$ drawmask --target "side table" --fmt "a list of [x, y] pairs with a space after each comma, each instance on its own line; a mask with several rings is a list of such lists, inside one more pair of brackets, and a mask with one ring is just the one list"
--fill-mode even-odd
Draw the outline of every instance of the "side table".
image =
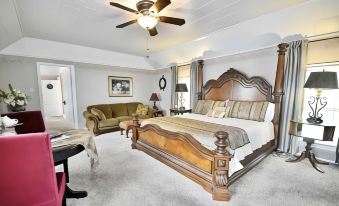
[[186, 109], [182, 110], [178, 109], [170, 109], [170, 114], [172, 114], [176, 115], [181, 114], [181, 115], [185, 113], [191, 113], [192, 111], [192, 109]]
[[163, 117], [164, 115], [163, 111], [162, 110], [158, 110], [153, 112], [153, 117]]
[[289, 134], [293, 136], [302, 137], [304, 142], [306, 142], [306, 146], [305, 149], [300, 156], [295, 156], [295, 158], [289, 159], [285, 161], [288, 162], [299, 162], [306, 158], [308, 158], [313, 167], [318, 171], [322, 173], [324, 173], [324, 171], [320, 169], [317, 165], [318, 164], [323, 164], [327, 165], [328, 163], [317, 160], [313, 152], [312, 151], [312, 144], [316, 141], [314, 140], [325, 141], [332, 141], [333, 139], [334, 134], [335, 130], [335, 126], [322, 124], [316, 124], [305, 122], [301, 122], [293, 120], [290, 123]]

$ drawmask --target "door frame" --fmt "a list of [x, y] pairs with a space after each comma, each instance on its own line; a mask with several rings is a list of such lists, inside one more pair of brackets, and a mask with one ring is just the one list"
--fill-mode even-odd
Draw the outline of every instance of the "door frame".
[[37, 67], [38, 85], [39, 91], [40, 105], [41, 111], [44, 116], [43, 102], [41, 85], [40, 68], [41, 65], [54, 66], [67, 67], [70, 69], [71, 81], [71, 85], [73, 108], [73, 113], [74, 125], [75, 129], [78, 129], [79, 127], [78, 117], [77, 106], [76, 92], [75, 77], [75, 70], [74, 65], [58, 64], [54, 63], [38, 62], [37, 63]]

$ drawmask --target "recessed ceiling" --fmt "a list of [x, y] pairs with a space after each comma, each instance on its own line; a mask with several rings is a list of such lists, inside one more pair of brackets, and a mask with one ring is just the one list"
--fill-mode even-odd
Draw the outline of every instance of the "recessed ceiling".
[[[158, 35], [154, 37], [149, 37], [147, 30], [142, 29], [137, 23], [122, 29], [115, 28], [116, 25], [135, 19], [137, 15], [113, 7], [109, 5], [109, 0], [14, 0], [18, 10], [19, 18], [24, 36], [68, 43], [108, 50], [144, 56], [148, 39], [151, 52], [156, 52], [168, 49], [185, 42], [191, 41], [214, 31], [272, 12], [279, 10], [307, 1], [308, 0], [286, 0], [282, 1], [268, 0], [172, 0], [172, 4], [165, 8], [160, 14], [164, 16], [171, 16], [186, 19], [186, 24], [182, 26], [177, 26], [161, 23], [157, 25]], [[113, 1], [135, 9], [136, 0], [115, 0]]]

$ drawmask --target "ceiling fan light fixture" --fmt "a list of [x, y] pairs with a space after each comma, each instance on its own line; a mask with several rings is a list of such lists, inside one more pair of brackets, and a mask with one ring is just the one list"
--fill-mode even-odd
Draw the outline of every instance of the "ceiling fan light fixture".
[[146, 16], [142, 16], [137, 19], [138, 22], [140, 26], [147, 30], [150, 29], [154, 28], [158, 22], [158, 19], [155, 17], [148, 15], [144, 15]]

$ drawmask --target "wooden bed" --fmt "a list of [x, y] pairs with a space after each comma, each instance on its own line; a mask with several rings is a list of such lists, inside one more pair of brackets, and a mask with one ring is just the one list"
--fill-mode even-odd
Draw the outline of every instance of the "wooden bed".
[[233, 156], [226, 151], [228, 134], [222, 131], [215, 133], [216, 142], [215, 140], [216, 149], [212, 151], [204, 147], [193, 137], [189, 134], [168, 131], [163, 129], [156, 125], [150, 124], [140, 127], [136, 114], [133, 119], [134, 123], [127, 129], [133, 131], [132, 144], [132, 148], [143, 151], [153, 157], [173, 168], [202, 186], [207, 191], [211, 193], [214, 200], [227, 201], [231, 198], [227, 187], [252, 168], [275, 149], [278, 143], [279, 124], [281, 101], [284, 78], [284, 63], [287, 44], [279, 44], [279, 51], [274, 92], [272, 92], [272, 87], [263, 77], [253, 77], [249, 78], [245, 75], [233, 69], [229, 70], [223, 74], [216, 80], [209, 80], [202, 89], [202, 98], [208, 100], [223, 100], [230, 99], [235, 100], [258, 101], [269, 101], [275, 103], [275, 112], [273, 121], [275, 138], [246, 157], [241, 162], [244, 168], [229, 177], [228, 174], [229, 162]]

